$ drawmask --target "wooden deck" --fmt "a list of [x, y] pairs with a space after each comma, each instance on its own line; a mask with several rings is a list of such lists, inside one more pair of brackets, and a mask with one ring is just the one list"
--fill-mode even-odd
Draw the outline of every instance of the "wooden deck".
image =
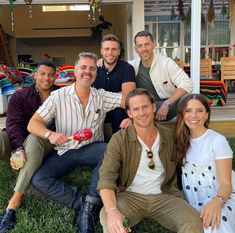
[[[211, 128], [221, 133], [227, 137], [235, 137], [235, 92], [231, 93], [229, 93], [228, 96], [227, 102], [225, 106], [217, 107], [212, 107], [212, 111], [210, 127]], [[4, 128], [5, 127], [5, 123], [6, 117], [0, 117], [0, 130]], [[175, 122], [174, 120], [169, 122], [164, 122], [163, 124], [169, 127], [173, 127]]]
[[226, 105], [222, 107], [216, 107], [212, 108], [212, 112], [211, 121], [210, 127], [215, 130], [223, 134], [228, 137], [235, 137], [235, 92], [228, 94], [228, 97]]

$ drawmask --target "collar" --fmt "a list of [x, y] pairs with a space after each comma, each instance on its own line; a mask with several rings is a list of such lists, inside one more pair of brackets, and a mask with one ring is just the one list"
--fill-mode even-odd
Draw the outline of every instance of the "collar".
[[107, 67], [105, 67], [105, 64], [103, 60], [102, 70], [103, 69], [104, 69], [106, 73], [110, 73], [114, 71], [116, 68], [117, 70], [118, 65], [119, 67], [120, 61], [119, 59], [118, 59], [116, 64], [113, 69], [109, 72]]

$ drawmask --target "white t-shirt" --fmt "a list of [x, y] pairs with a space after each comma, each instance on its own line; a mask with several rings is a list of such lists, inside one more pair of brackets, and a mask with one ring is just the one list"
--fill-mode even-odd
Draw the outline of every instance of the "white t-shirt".
[[141, 145], [142, 149], [140, 162], [135, 177], [132, 182], [130, 186], [128, 187], [126, 191], [133, 192], [146, 195], [153, 194], [158, 194], [162, 192], [161, 190], [161, 186], [163, 182], [165, 177], [165, 173], [164, 168], [159, 157], [159, 146], [160, 138], [159, 133], [151, 149], [153, 153], [153, 160], [155, 164], [155, 168], [154, 170], [149, 168], [148, 165], [151, 160], [147, 156], [147, 151], [151, 150], [147, 146], [141, 139], [139, 136], [138, 139]]
[[231, 158], [233, 157], [233, 153], [230, 147], [228, 142], [224, 136], [210, 129], [208, 129], [203, 135], [197, 138], [189, 140], [191, 145], [187, 153], [186, 160], [187, 162], [206, 165], [214, 162], [215, 160], [220, 159], [224, 159]]

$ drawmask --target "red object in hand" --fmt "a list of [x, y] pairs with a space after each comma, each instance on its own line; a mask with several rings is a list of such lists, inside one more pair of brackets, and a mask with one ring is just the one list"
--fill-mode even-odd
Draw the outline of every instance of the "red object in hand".
[[69, 140], [73, 140], [72, 139], [80, 142], [85, 141], [91, 138], [93, 135], [92, 131], [89, 129], [82, 129], [78, 131], [73, 134], [74, 135], [68, 138]]

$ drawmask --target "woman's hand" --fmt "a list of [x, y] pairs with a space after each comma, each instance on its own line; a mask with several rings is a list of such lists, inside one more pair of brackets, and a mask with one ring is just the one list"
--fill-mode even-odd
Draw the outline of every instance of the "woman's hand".
[[215, 198], [213, 198], [210, 203], [205, 206], [202, 211], [200, 217], [202, 218], [203, 222], [203, 227], [207, 229], [210, 225], [212, 229], [212, 230], [217, 229], [219, 228], [221, 219], [221, 211], [222, 205], [219, 200], [218, 200]]
[[132, 125], [132, 120], [129, 118], [124, 119], [122, 122], [121, 122], [119, 127], [122, 129], [124, 129]]

